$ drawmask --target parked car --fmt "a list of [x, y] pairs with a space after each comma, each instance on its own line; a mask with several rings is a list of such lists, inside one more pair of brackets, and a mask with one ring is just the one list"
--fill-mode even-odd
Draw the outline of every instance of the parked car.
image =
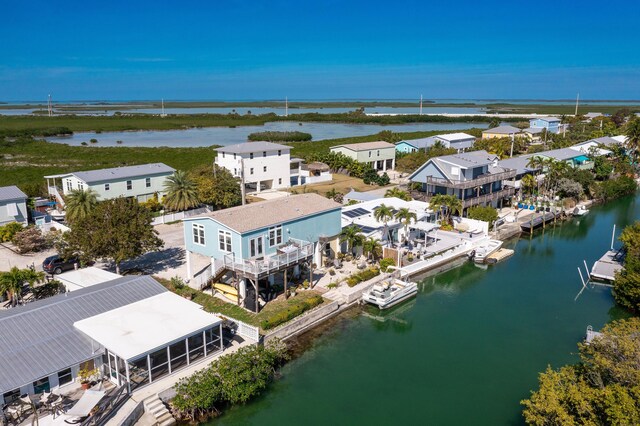
[[42, 266], [44, 271], [51, 274], [59, 274], [65, 271], [71, 270], [75, 269], [75, 265], [80, 264], [80, 260], [76, 257], [72, 257], [68, 259], [65, 259], [58, 255], [54, 255], [49, 257], [45, 259]]

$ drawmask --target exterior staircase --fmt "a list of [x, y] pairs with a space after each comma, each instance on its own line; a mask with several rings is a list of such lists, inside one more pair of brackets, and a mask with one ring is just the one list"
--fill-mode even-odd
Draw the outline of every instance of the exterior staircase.
[[160, 426], [172, 426], [176, 424], [176, 421], [164, 403], [160, 399], [157, 394], [147, 397], [143, 402], [145, 412], [149, 414], [156, 420], [156, 424]]

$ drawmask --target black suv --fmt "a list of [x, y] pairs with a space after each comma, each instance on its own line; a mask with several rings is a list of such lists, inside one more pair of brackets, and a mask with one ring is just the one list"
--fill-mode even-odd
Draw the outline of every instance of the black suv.
[[74, 269], [74, 265], [80, 263], [79, 259], [75, 257], [70, 258], [65, 260], [58, 255], [54, 255], [49, 257], [45, 259], [42, 266], [44, 271], [50, 274], [59, 274], [65, 271]]

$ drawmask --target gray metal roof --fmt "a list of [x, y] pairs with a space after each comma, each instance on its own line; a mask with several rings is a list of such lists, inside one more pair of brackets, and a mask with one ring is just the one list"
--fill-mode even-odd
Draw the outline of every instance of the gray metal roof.
[[120, 167], [103, 169], [87, 171], [83, 171], [70, 173], [79, 179], [87, 183], [106, 181], [130, 178], [141, 177], [158, 174], [171, 174], [176, 170], [162, 163], [152, 163], [148, 164]]
[[529, 154], [499, 161], [499, 166], [504, 168], [511, 169], [515, 169], [518, 175], [537, 170], [537, 168], [532, 168], [527, 166], [530, 160], [530, 158], [534, 156], [533, 154]]
[[266, 152], [281, 150], [289, 150], [292, 148], [289, 146], [263, 141], [258, 141], [254, 142], [249, 142], [226, 146], [220, 147], [215, 150], [219, 152], [231, 153], [235, 153], [239, 154], [263, 151], [268, 151]]
[[73, 323], [150, 297], [167, 291], [164, 287], [149, 276], [127, 276], [72, 292], [59, 295], [0, 312], [0, 393], [6, 392], [95, 357], [97, 353], [92, 348], [91, 340], [81, 332], [73, 327]]
[[516, 133], [520, 133], [523, 131], [522, 130], [516, 127], [515, 127], [507, 125], [503, 126], [499, 126], [494, 128], [488, 129], [483, 131], [483, 133], [498, 134], [503, 134], [507, 135]]
[[444, 162], [453, 164], [462, 168], [473, 168], [492, 164], [497, 157], [496, 155], [490, 154], [484, 150], [480, 150], [476, 151], [472, 151], [431, 158], [437, 162]]
[[558, 149], [538, 152], [532, 155], [538, 156], [542, 156], [552, 158], [559, 161], [567, 160], [585, 155], [585, 153], [576, 150], [571, 148], [562, 148]]
[[27, 195], [22, 192], [17, 186], [10, 186], [0, 187], [0, 201], [6, 201], [20, 199], [26, 199]]
[[560, 122], [561, 120], [560, 118], [554, 117], [549, 117], [547, 116], [543, 117], [534, 117], [529, 120], [540, 120], [548, 122]]
[[538, 134], [543, 132], [544, 130], [544, 128], [532, 128], [531, 127], [523, 129], [523, 133], [524, 132], [532, 134]]
[[601, 137], [588, 140], [575, 145], [580, 145], [585, 144], [590, 142], [594, 142], [608, 147], [619, 145], [623, 144], [622, 143], [614, 138], [605, 136], [606, 137]]
[[437, 140], [435, 136], [429, 137], [416, 139], [404, 140], [396, 143], [396, 145], [403, 143], [405, 143], [418, 149], [424, 149], [433, 146]]

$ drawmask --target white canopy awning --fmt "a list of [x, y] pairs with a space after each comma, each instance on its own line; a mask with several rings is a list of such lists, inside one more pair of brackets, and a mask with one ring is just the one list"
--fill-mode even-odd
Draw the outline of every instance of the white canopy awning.
[[421, 230], [427, 232], [439, 228], [439, 225], [433, 223], [421, 221], [417, 222], [409, 225], [409, 228], [412, 229]]
[[104, 347], [126, 360], [131, 360], [165, 346], [197, 332], [220, 324], [221, 320], [215, 315], [203, 311], [201, 306], [171, 292], [165, 292], [158, 295], [76, 322], [74, 326]]

